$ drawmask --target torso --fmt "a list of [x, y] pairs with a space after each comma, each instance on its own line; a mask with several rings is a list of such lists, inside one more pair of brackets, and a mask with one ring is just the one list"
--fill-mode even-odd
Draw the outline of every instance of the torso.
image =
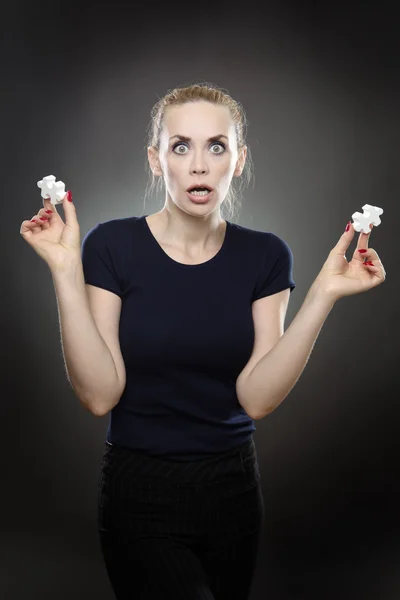
[[226, 228], [226, 224], [225, 220], [223, 229], [217, 245], [200, 254], [194, 255], [190, 255], [176, 247], [163, 241], [159, 220], [156, 214], [145, 217], [145, 218], [151, 232], [157, 242], [167, 255], [174, 260], [180, 263], [188, 265], [194, 265], [206, 262], [212, 259], [221, 249], [224, 241]]

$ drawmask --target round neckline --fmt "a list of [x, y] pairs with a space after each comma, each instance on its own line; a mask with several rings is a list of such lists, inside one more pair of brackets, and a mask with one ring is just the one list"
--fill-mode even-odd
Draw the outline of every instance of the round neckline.
[[161, 253], [172, 263], [181, 267], [186, 268], [190, 268], [203, 267], [208, 265], [220, 257], [225, 250], [230, 232], [230, 222], [226, 220], [226, 226], [225, 235], [221, 247], [217, 253], [213, 257], [206, 261], [201, 263], [191, 264], [187, 264], [177, 261], [167, 254], [155, 237], [150, 228], [146, 220], [147, 215], [138, 218], [143, 221], [145, 229], [148, 233], [151, 239]]

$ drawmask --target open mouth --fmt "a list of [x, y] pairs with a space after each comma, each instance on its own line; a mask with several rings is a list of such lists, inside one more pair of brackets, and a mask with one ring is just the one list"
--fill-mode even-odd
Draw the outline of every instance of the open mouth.
[[206, 185], [194, 185], [187, 189], [187, 192], [192, 193], [206, 194], [211, 192], [214, 189]]
[[211, 198], [213, 191], [210, 187], [200, 187], [192, 187], [187, 190], [187, 192], [189, 199], [196, 203], [200, 203], [208, 201]]

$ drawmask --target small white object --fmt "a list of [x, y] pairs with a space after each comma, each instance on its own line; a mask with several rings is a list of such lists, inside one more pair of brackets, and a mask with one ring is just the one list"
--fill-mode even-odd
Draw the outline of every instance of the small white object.
[[54, 205], [63, 203], [63, 199], [65, 195], [65, 186], [64, 182], [60, 181], [56, 182], [56, 179], [54, 175], [50, 175], [45, 177], [41, 180], [37, 182], [37, 186], [41, 189], [41, 194], [42, 198], [50, 198], [51, 203]]
[[371, 233], [370, 225], [378, 226], [381, 222], [379, 215], [383, 214], [383, 209], [376, 206], [365, 204], [362, 208], [364, 213], [356, 212], [352, 215], [353, 223], [355, 231], [360, 232], [367, 234]]

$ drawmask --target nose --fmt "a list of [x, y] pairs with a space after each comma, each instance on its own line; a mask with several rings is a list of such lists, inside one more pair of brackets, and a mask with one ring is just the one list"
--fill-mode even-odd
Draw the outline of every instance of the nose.
[[208, 169], [205, 161], [203, 153], [201, 151], [196, 153], [195, 154], [191, 166], [191, 173], [194, 174], [202, 174], [206, 173]]

